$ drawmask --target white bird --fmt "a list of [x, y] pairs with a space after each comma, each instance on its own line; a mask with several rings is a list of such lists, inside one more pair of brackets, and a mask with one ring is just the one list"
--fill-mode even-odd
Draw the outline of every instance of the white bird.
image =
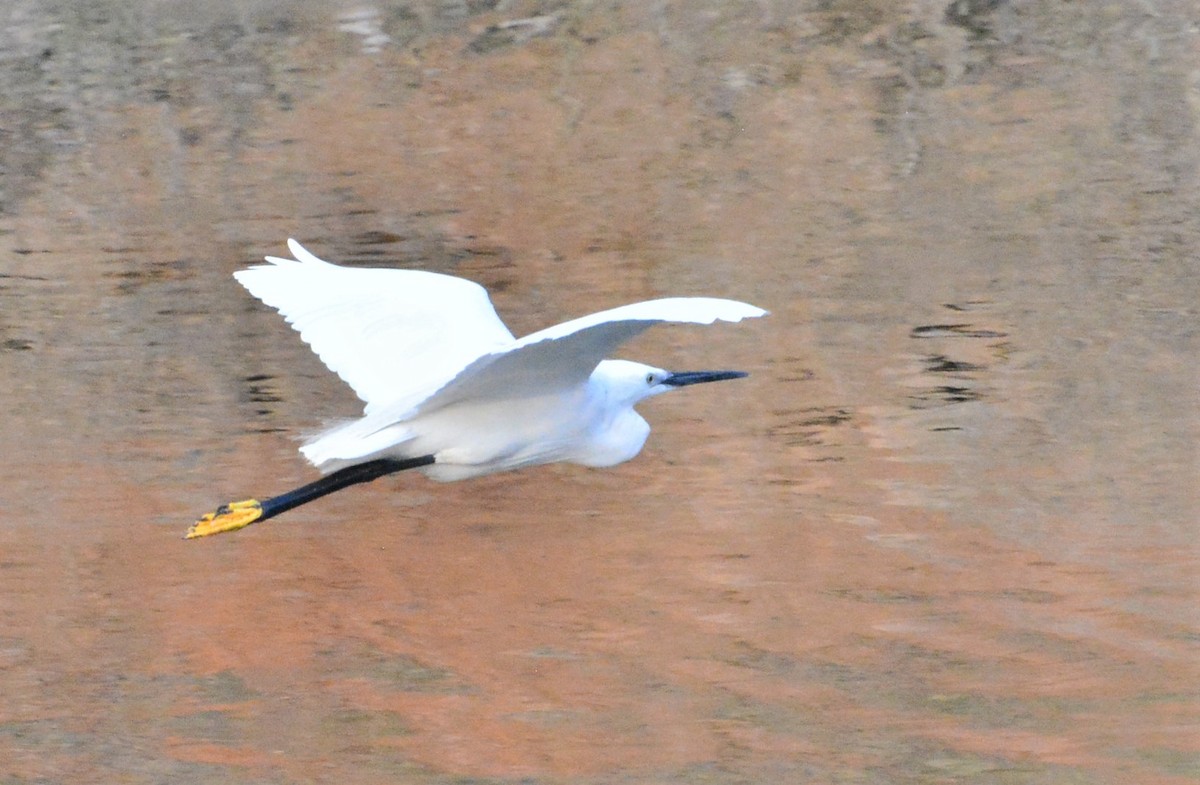
[[362, 417], [324, 432], [301, 447], [303, 456], [327, 476], [277, 497], [229, 503], [204, 516], [188, 530], [187, 539], [237, 529], [351, 485], [415, 467], [434, 480], [451, 481], [556, 461], [606, 468], [638, 455], [651, 429], [633, 407], [643, 399], [683, 386], [746, 376], [738, 371], [671, 372], [639, 363], [604, 358], [621, 344], [659, 322], [708, 324], [762, 316], [768, 312], [746, 303], [715, 298], [667, 298], [626, 305], [579, 318], [516, 339], [498, 317], [483, 286], [448, 275], [408, 270], [347, 268], [324, 262], [290, 238], [288, 244], [295, 260], [266, 256], [268, 262], [233, 274], [252, 295], [279, 311], [324, 362], [366, 403]]

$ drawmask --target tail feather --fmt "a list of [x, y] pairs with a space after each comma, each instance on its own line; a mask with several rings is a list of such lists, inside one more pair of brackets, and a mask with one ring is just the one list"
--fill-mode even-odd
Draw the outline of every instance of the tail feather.
[[362, 419], [340, 425], [323, 432], [302, 446], [300, 451], [306, 459], [323, 473], [329, 473], [348, 466], [383, 457], [408, 457], [403, 454], [402, 445], [414, 438], [410, 430], [402, 424], [395, 424], [377, 430]]

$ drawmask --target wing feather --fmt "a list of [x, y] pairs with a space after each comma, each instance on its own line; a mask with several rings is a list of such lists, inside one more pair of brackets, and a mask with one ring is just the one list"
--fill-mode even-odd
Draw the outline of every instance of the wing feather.
[[631, 304], [581, 317], [531, 334], [514, 342], [509, 346], [484, 354], [461, 370], [454, 379], [425, 399], [413, 414], [426, 412], [471, 398], [496, 399], [532, 396], [581, 384], [590, 376], [595, 367], [619, 346], [654, 325], [668, 322], [706, 324], [721, 321], [733, 322], [765, 315], [765, 310], [743, 302], [712, 298], [666, 298]]
[[456, 374], [478, 357], [512, 344], [513, 336], [497, 315], [484, 288], [467, 280], [429, 272], [408, 270], [348, 268], [326, 263], [289, 238], [288, 245], [296, 259], [266, 257], [267, 262], [233, 274], [239, 283], [264, 303], [278, 310], [329, 368], [345, 381], [365, 403], [366, 415], [381, 408], [411, 408], [455, 378]]

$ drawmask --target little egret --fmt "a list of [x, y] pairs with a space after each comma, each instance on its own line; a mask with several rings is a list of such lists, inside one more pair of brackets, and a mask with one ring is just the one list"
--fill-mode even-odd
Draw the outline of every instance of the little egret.
[[516, 340], [499, 318], [483, 286], [463, 279], [424, 271], [346, 268], [320, 260], [294, 240], [287, 243], [295, 259], [274, 258], [233, 275], [252, 295], [279, 311], [329, 368], [345, 381], [365, 403], [363, 417], [325, 431], [301, 447], [302, 455], [326, 476], [271, 499], [231, 502], [202, 517], [186, 532], [189, 539], [242, 528], [341, 489], [415, 467], [433, 480], [451, 481], [556, 461], [605, 468], [628, 460], [639, 454], [651, 428], [633, 408], [641, 400], [679, 387], [746, 376], [738, 371], [671, 372], [631, 361], [604, 359], [611, 351], [653, 325], [666, 322], [707, 324], [763, 316], [767, 311], [742, 302], [710, 298], [667, 298], [630, 304], [569, 321]]

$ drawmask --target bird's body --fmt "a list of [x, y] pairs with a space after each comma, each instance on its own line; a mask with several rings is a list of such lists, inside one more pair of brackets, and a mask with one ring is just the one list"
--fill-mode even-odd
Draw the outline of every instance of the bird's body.
[[333, 428], [302, 447], [301, 452], [322, 471], [329, 472], [381, 457], [405, 458], [433, 454], [436, 462], [420, 470], [433, 480], [453, 481], [550, 462], [568, 462], [591, 467], [608, 467], [630, 459], [640, 451], [650, 431], [649, 424], [626, 402], [618, 399], [628, 377], [646, 389], [646, 379], [653, 373], [665, 378], [667, 372], [624, 360], [603, 360], [584, 382], [563, 390], [505, 398], [456, 402], [394, 422], [385, 417], [366, 415], [361, 419]]
[[237, 280], [263, 302], [279, 310], [329, 368], [338, 374], [365, 402], [363, 417], [326, 431], [300, 448], [304, 457], [329, 477], [274, 499], [233, 503], [201, 519], [188, 534], [192, 537], [238, 528], [351, 484], [403, 469], [418, 468], [433, 480], [452, 481], [544, 463], [567, 462], [593, 467], [613, 466], [638, 455], [651, 429], [633, 407], [641, 400], [679, 386], [745, 376], [735, 371], [672, 372], [639, 363], [606, 358], [616, 347], [656, 323], [734, 321], [766, 314], [762, 309], [736, 301], [711, 298], [668, 298], [627, 305], [569, 321], [517, 340], [498, 318], [484, 288], [463, 279], [421, 271], [343, 268], [318, 259], [293, 240], [288, 241], [295, 260], [267, 257], [268, 263], [235, 273]]

